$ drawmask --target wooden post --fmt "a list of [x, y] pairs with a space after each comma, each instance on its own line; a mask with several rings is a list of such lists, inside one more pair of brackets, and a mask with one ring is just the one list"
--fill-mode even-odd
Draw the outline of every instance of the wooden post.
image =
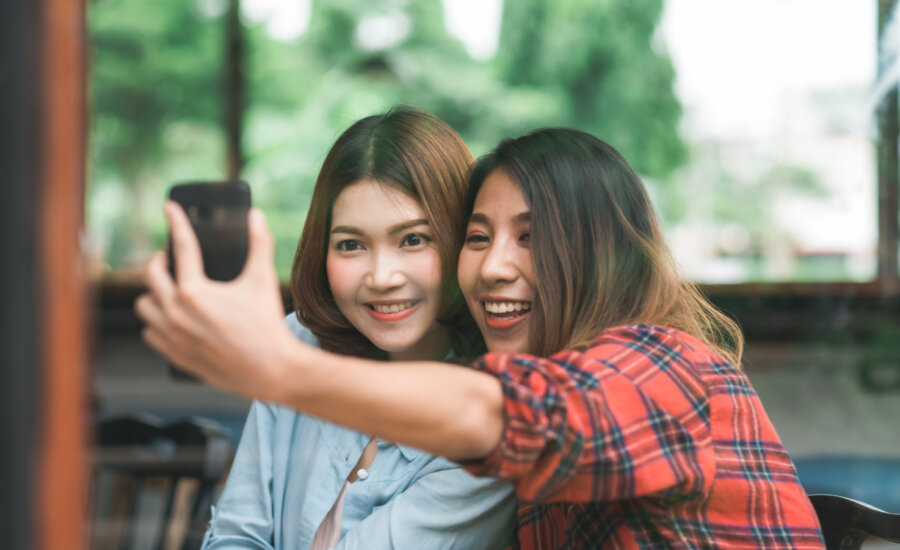
[[[877, 275], [886, 295], [893, 295], [900, 291], [900, 285], [898, 259], [898, 227], [898, 211], [900, 207], [898, 200], [898, 190], [900, 190], [900, 159], [898, 159], [898, 135], [900, 135], [900, 114], [898, 114], [898, 87], [896, 81], [889, 92], [882, 100], [877, 110], [878, 130], [877, 159], [878, 171], [878, 222]], [[878, 63], [879, 76], [890, 70], [887, 61], [900, 56], [900, 52], [882, 52], [880, 45], [888, 24], [896, 10], [897, 0], [878, 0], [878, 34], [879, 40]], [[900, 25], [900, 21], [894, 21], [893, 24]]]
[[40, 0], [41, 11], [40, 50], [40, 93], [39, 154], [41, 170], [38, 218], [40, 281], [41, 300], [36, 304], [40, 312], [40, 387], [39, 458], [37, 535], [38, 549], [84, 549], [87, 503], [87, 386], [86, 351], [89, 336], [86, 307], [86, 278], [81, 251], [84, 210], [86, 119], [86, 45], [85, 0]]

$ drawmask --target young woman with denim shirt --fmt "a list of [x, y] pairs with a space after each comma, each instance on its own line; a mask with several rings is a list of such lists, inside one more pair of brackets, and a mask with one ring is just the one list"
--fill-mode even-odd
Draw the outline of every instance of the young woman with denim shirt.
[[[321, 348], [379, 360], [408, 359], [444, 359], [476, 353], [481, 343], [455, 282], [456, 253], [460, 239], [467, 171], [472, 157], [461, 140], [447, 124], [424, 112], [402, 106], [380, 116], [365, 117], [346, 130], [333, 146], [320, 171], [294, 262], [290, 283], [296, 309], [284, 320], [295, 338]], [[234, 461], [202, 548], [209, 550], [229, 548], [294, 549], [495, 548], [514, 535], [515, 502], [510, 485], [486, 478], [476, 479], [455, 464], [413, 448], [394, 444], [267, 401], [253, 402]]]

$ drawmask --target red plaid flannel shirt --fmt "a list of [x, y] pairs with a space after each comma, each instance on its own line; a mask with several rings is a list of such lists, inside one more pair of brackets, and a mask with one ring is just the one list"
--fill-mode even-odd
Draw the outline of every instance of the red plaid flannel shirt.
[[674, 329], [650, 325], [633, 325], [606, 330], [584, 351], [563, 351], [547, 359], [523, 354], [488, 353], [473, 366], [496, 376], [502, 383], [505, 400], [506, 430], [497, 448], [485, 459], [466, 465], [468, 471], [512, 481], [520, 499], [518, 540], [523, 549], [626, 548], [795, 548], [824, 549], [819, 523], [792, 463], [746, 376], [694, 337]]

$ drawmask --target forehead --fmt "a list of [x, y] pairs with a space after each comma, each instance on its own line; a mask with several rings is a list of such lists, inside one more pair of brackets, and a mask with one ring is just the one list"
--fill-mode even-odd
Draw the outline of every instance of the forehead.
[[530, 210], [526, 200], [518, 185], [505, 170], [497, 169], [490, 173], [485, 179], [476, 196], [473, 208], [473, 213], [504, 210], [513, 215]]
[[332, 225], [341, 224], [363, 225], [371, 221], [387, 221], [391, 223], [425, 217], [423, 209], [419, 201], [395, 186], [378, 182], [374, 180], [365, 179], [354, 183], [345, 188], [338, 194], [332, 209]]

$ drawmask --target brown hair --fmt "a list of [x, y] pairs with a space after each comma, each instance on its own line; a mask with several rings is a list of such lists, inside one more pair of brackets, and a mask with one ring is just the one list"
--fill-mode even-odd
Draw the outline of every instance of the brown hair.
[[503, 140], [495, 150], [479, 160], [472, 173], [469, 200], [470, 208], [479, 188], [491, 171], [504, 170], [518, 185], [532, 211], [531, 241], [536, 283], [530, 331], [530, 352], [545, 356], [564, 349], [580, 349], [590, 344], [600, 331], [614, 326], [636, 323], [654, 323], [679, 329], [698, 337], [733, 364], [739, 367], [744, 339], [736, 322], [715, 308], [692, 283], [681, 280], [660, 229], [648, 196], [639, 175], [613, 147], [589, 134], [572, 129], [548, 128], [518, 138]]
[[478, 352], [483, 345], [459, 290], [456, 275], [457, 258], [465, 228], [465, 205], [467, 177], [473, 158], [463, 141], [451, 127], [436, 117], [419, 109], [399, 106], [384, 114], [366, 117], [355, 123], [339, 137], [329, 152], [318, 175], [309, 210], [293, 263], [290, 281], [295, 313], [300, 321], [316, 335], [323, 349], [366, 357], [384, 357], [383, 353], [350, 324], [337, 307], [327, 279], [326, 262], [333, 204], [342, 190], [366, 178], [397, 189], [420, 202], [429, 223], [440, 258], [443, 294], [437, 322], [451, 329], [451, 337], [456, 355], [469, 355]]

